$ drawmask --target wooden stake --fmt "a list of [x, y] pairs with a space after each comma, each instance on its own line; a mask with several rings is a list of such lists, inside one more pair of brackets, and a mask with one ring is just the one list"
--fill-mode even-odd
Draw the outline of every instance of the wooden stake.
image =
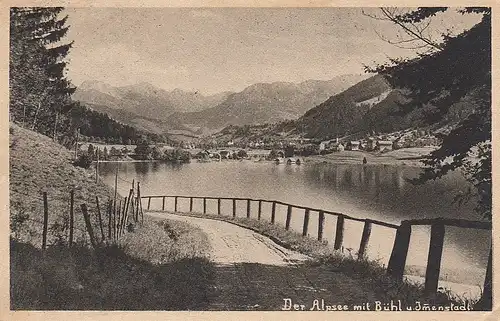
[[117, 192], [117, 188], [118, 172], [118, 166], [116, 167], [115, 176], [115, 185], [114, 198], [113, 205], [114, 203], [113, 213], [116, 213], [116, 206]]
[[303, 226], [302, 236], [307, 236], [308, 230], [309, 221], [310, 211], [307, 207], [305, 210]]
[[43, 192], [44, 215], [43, 225], [42, 244], [42, 249], [45, 250], [46, 248], [47, 239], [48, 223], [48, 205], [47, 192]]
[[324, 228], [325, 218], [324, 212], [322, 211], [319, 212], [318, 223], [318, 241], [322, 241]]
[[70, 223], [69, 230], [69, 246], [71, 247], [73, 243], [74, 233], [74, 190], [71, 190], [70, 193], [70, 220], [69, 225]]
[[287, 209], [287, 213], [285, 227], [286, 230], [289, 230], [291, 221], [292, 207], [291, 205], [288, 205]]
[[107, 215], [108, 213], [108, 239], [110, 240], [112, 236], [112, 212], [113, 202], [110, 198], [108, 201]]
[[424, 291], [426, 295], [432, 295], [437, 292], [441, 263], [445, 232], [445, 227], [442, 222], [438, 222], [431, 225], [431, 235], [428, 258], [425, 281]]
[[276, 202], [273, 201], [272, 205], [271, 220], [271, 224], [274, 224], [275, 222], [275, 216], [276, 206]]
[[395, 239], [393, 247], [389, 261], [387, 269], [387, 273], [399, 281], [402, 281], [407, 257], [410, 239], [411, 233], [411, 225], [403, 223], [397, 230]]
[[334, 249], [337, 250], [341, 249], [343, 241], [344, 227], [344, 216], [342, 215], [338, 215], [337, 220], [336, 232], [335, 236]]
[[103, 226], [102, 218], [100, 209], [99, 200], [98, 196], [96, 194], [96, 199], [97, 211], [99, 224], [102, 238], [101, 241], [104, 241], [105, 237]]
[[97, 246], [94, 236], [91, 224], [89, 215], [88, 213], [86, 204], [81, 204], [81, 208], [84, 218], [88, 234], [89, 234], [90, 240], [93, 247], [94, 248], [98, 247]]
[[368, 243], [371, 233], [372, 223], [368, 221], [365, 221], [361, 239], [360, 246], [358, 253], [358, 259], [360, 259], [364, 258]]

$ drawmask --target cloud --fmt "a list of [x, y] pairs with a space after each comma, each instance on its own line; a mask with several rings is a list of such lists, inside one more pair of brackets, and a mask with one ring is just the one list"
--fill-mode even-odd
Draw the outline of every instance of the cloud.
[[122, 44], [112, 44], [88, 50], [81, 48], [75, 47], [71, 53], [71, 59], [69, 67], [69, 76], [76, 82], [91, 79], [103, 81], [115, 85], [131, 84], [139, 82], [148, 82], [155, 83], [159, 85], [169, 85], [185, 78], [190, 74], [185, 67], [179, 65], [163, 64], [159, 61], [154, 61], [141, 55], [130, 47]]

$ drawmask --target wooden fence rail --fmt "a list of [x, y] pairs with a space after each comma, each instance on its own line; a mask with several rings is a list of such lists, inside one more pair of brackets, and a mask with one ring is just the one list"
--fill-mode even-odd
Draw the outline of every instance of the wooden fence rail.
[[[147, 200], [148, 209], [150, 209], [152, 199], [162, 198], [162, 210], [165, 211], [165, 199], [174, 198], [174, 211], [179, 212], [178, 199], [189, 199], [190, 204], [189, 211], [193, 212], [193, 199], [203, 199], [203, 213], [207, 214], [207, 200], [217, 200], [217, 215], [221, 215], [221, 201], [226, 200], [232, 202], [232, 217], [236, 219], [237, 207], [237, 201], [246, 201], [246, 217], [251, 218], [251, 202], [258, 202], [257, 219], [261, 220], [263, 203], [271, 204], [270, 224], [276, 224], [276, 205], [282, 205], [286, 207], [285, 229], [290, 230], [293, 209], [304, 210], [302, 229], [302, 235], [307, 237], [309, 229], [310, 212], [318, 212], [318, 221], [317, 240], [322, 241], [324, 237], [325, 215], [336, 216], [336, 222], [334, 244], [334, 250], [342, 250], [343, 246], [345, 225], [346, 220], [356, 221], [364, 224], [357, 256], [360, 260], [366, 256], [373, 225], [396, 229], [396, 234], [387, 268], [387, 274], [402, 282], [404, 273], [412, 229], [412, 225], [431, 225], [431, 235], [424, 289], [426, 294], [432, 295], [437, 292], [444, 241], [445, 226], [491, 230], [492, 226], [491, 222], [479, 221], [472, 221], [461, 219], [445, 219], [441, 218], [408, 220], [403, 221], [398, 225], [377, 220], [356, 218], [345, 214], [304, 206], [296, 205], [274, 200], [248, 198], [201, 196], [169, 195], [139, 196], [140, 200]], [[485, 285], [485, 292], [491, 291], [491, 272], [486, 274]], [[488, 263], [487, 271], [491, 271], [491, 258]]]

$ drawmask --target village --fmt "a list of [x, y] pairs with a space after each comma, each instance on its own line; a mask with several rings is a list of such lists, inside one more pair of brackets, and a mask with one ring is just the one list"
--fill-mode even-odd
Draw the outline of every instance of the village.
[[284, 162], [279, 160], [285, 158], [295, 162], [300, 157], [306, 157], [316, 155], [325, 155], [347, 151], [361, 151], [378, 154], [382, 154], [395, 150], [418, 148], [430, 148], [439, 144], [439, 139], [430, 130], [409, 129], [388, 134], [373, 135], [354, 140], [343, 137], [320, 141], [302, 137], [282, 137], [275, 139], [249, 139], [241, 138], [226, 140], [215, 139], [200, 141], [181, 142], [174, 146], [167, 144], [148, 144], [144, 146], [139, 145], [107, 144], [96, 142], [79, 143], [78, 153], [88, 154], [93, 161], [146, 161], [157, 160], [170, 161], [178, 163], [186, 163], [194, 159], [200, 162], [249, 159], [256, 161], [273, 161]]

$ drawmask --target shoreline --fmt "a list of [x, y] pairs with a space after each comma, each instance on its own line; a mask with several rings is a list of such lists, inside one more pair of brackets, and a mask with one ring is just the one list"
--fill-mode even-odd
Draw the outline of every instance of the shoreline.
[[366, 165], [379, 165], [402, 166], [423, 168], [424, 164], [420, 161], [428, 154], [433, 151], [437, 147], [425, 147], [421, 148], [411, 148], [395, 150], [380, 154], [376, 154], [364, 151], [349, 151], [335, 152], [325, 155], [316, 155], [305, 157], [305, 164], [316, 164], [320, 163], [333, 164], [363, 164], [363, 158], [366, 158], [367, 162]]
[[[366, 165], [378, 165], [401, 166], [424, 168], [424, 164], [421, 162], [425, 156], [438, 147], [419, 147], [417, 148], [408, 148], [395, 150], [380, 154], [360, 150], [358, 151], [350, 151], [334, 152], [330, 154], [324, 155], [298, 156], [292, 156], [295, 158], [300, 158], [304, 160], [303, 165], [318, 164], [322, 164], [355, 165], [362, 164], [365, 157], [367, 161]], [[99, 163], [142, 163], [167, 162], [164, 160], [142, 160], [126, 159], [124, 160], [100, 160]], [[244, 161], [252, 161], [258, 163], [270, 163], [275, 161], [269, 160], [256, 161], [251, 158]], [[219, 162], [217, 161], [209, 161], [212, 162]], [[173, 164], [176, 162], [169, 162]]]

